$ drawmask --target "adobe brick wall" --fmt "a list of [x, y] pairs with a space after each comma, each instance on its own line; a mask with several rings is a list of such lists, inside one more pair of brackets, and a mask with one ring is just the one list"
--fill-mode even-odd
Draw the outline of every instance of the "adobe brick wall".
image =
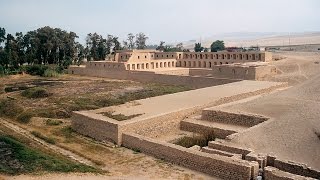
[[224, 123], [238, 125], [242, 126], [251, 127], [268, 120], [268, 118], [256, 115], [244, 114], [235, 113], [223, 111], [209, 109], [205, 109], [202, 111], [202, 115], [201, 119], [218, 122], [222, 122]]
[[210, 148], [217, 149], [223, 151], [224, 151], [235, 154], [242, 154], [242, 158], [244, 159], [246, 155], [252, 152], [252, 150], [250, 149], [234, 146], [230, 145], [226, 145], [220, 142], [216, 141], [211, 141], [210, 143], [209, 141], [208, 147]]
[[[180, 129], [186, 131], [200, 133], [208, 132], [213, 131], [215, 136], [218, 138], [223, 139], [224, 139], [229, 135], [230, 135], [238, 132], [230, 130], [216, 128], [212, 127], [204, 126], [194, 123], [186, 121], [181, 121], [180, 125]], [[200, 121], [199, 119], [198, 121]]]
[[265, 180], [315, 180], [315, 179], [307, 177], [305, 177], [297, 175], [282, 171], [278, 169], [273, 167], [268, 166], [264, 168], [264, 176]]
[[91, 113], [89, 117], [86, 112], [73, 112], [73, 114], [71, 118], [71, 125], [72, 129], [73, 129], [79, 133], [93, 138], [100, 141], [110, 141], [118, 144], [119, 140], [119, 132], [118, 130], [119, 126], [117, 123], [113, 123], [111, 119], [111, 121], [104, 121], [98, 116], [103, 116], [101, 115], [96, 115], [96, 117], [94, 117]]
[[276, 158], [274, 161], [274, 167], [279, 169], [280, 170], [285, 171], [290, 173], [299, 175], [304, 176], [310, 177], [318, 179], [320, 179], [320, 171], [318, 170], [316, 170], [303, 164], [287, 161], [281, 160]]
[[238, 159], [230, 158], [222, 156], [211, 154], [204, 153], [199, 151], [196, 151], [176, 145], [164, 142], [159, 141], [139, 135], [135, 134], [124, 133], [122, 138], [123, 146], [133, 149], [138, 150], [142, 152], [173, 163], [184, 166], [188, 168], [203, 172], [219, 178], [232, 180], [235, 179], [239, 179], [248, 180], [256, 176], [258, 171], [258, 166], [257, 162], [250, 162]]
[[[91, 68], [73, 66], [68, 67], [68, 73], [71, 74], [83, 75], [99, 77], [103, 77], [115, 79], [129, 80], [133, 80], [141, 82], [152, 82], [168, 84], [177, 85], [182, 85], [187, 86], [193, 88], [200, 88], [212, 86], [220, 85], [228, 83], [240, 81], [241, 80], [235, 80], [219, 78], [208, 77], [198, 76], [184, 76], [178, 75], [162, 74], [158, 74], [154, 72], [146, 71], [128, 71], [116, 69]], [[181, 72], [175, 71], [174, 74], [180, 74], [178, 73], [184, 74], [186, 70], [182, 69]], [[199, 72], [195, 74], [202, 74]]]

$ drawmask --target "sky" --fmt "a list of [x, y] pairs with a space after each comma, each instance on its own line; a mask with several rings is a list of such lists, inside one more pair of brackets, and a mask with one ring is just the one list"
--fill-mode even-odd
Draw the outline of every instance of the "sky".
[[121, 39], [125, 39], [128, 33], [135, 33], [143, 32], [149, 37], [148, 44], [158, 44], [161, 40], [171, 43], [175, 43], [205, 37], [209, 37], [217, 34], [237, 32], [299, 32], [320, 31], [320, 0], [0, 0], [0, 27], [4, 27], [8, 33], [23, 32], [31, 31], [44, 26], [49, 26], [75, 32], [79, 35], [79, 41], [84, 42], [86, 34], [96, 32], [104, 36], [108, 34], [116, 35]]

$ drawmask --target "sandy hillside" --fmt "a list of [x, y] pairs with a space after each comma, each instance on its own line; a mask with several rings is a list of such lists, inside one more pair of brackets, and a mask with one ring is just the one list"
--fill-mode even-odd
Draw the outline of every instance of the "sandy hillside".
[[320, 131], [320, 79], [320, 75], [317, 74], [320, 72], [320, 65], [313, 62], [317, 57], [319, 61], [318, 55], [297, 54], [287, 55], [288, 59], [274, 63], [286, 73], [278, 75], [277, 80], [283, 80], [287, 78], [294, 86], [285, 90], [274, 93], [255, 99], [251, 101], [229, 106], [222, 108], [230, 110], [264, 115], [272, 119], [236, 136], [231, 142], [247, 147], [251, 148], [258, 152], [267, 153], [273, 152], [280, 158], [303, 163], [320, 170], [320, 139], [317, 135]]

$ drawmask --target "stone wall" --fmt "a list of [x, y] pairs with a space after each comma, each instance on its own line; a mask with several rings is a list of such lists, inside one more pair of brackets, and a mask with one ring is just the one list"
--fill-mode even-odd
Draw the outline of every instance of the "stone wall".
[[299, 175], [304, 176], [310, 177], [318, 179], [320, 179], [320, 171], [318, 170], [312, 169], [311, 167], [307, 167], [306, 165], [293, 162], [281, 160], [276, 158], [273, 165], [274, 167], [279, 169], [280, 170], [285, 171], [290, 173]]
[[250, 127], [254, 126], [267, 120], [268, 120], [268, 118], [256, 115], [246, 114], [242, 114], [229, 112], [216, 110], [210, 109], [205, 109], [202, 111], [202, 115], [201, 119], [211, 121], [218, 122], [222, 122], [227, 124], [231, 124], [243, 126]]
[[115, 79], [129, 80], [133, 80], [141, 82], [152, 82], [187, 86], [193, 88], [200, 88], [224, 84], [239, 81], [239, 80], [222, 79], [210, 77], [190, 76], [169, 75], [167, 74], [158, 74], [154, 72], [142, 71], [129, 71], [119, 70], [107, 69], [109, 70], [102, 69], [88, 68], [84, 67], [70, 66], [68, 70], [68, 74], [87, 75], [98, 77], [103, 77]]
[[118, 144], [119, 140], [119, 130], [118, 132], [119, 125], [115, 122], [111, 122], [115, 120], [110, 119], [110, 121], [104, 121], [100, 119], [106, 117], [99, 117], [103, 115], [100, 115], [90, 114], [90, 116], [85, 112], [73, 112], [73, 114], [71, 118], [71, 127], [76, 131], [81, 134], [92, 137], [93, 138], [100, 141], [110, 141], [115, 143]]
[[245, 159], [245, 156], [253, 151], [250, 149], [234, 146], [228, 145], [226, 145], [220, 142], [216, 141], [211, 141], [210, 143], [209, 141], [208, 147], [211, 148], [219, 150], [224, 151], [235, 154], [242, 154], [242, 158]]
[[264, 176], [265, 180], [315, 180], [315, 179], [307, 177], [305, 177], [297, 175], [282, 171], [278, 169], [273, 167], [268, 166], [264, 168]]
[[250, 162], [238, 159], [230, 158], [213, 154], [209, 154], [189, 149], [176, 145], [164, 142], [159, 141], [149, 138], [135, 134], [124, 133], [123, 136], [123, 146], [151, 155], [157, 158], [165, 160], [192, 169], [209, 174], [213, 176], [218, 177], [224, 179], [239, 179], [248, 180], [252, 178], [256, 177], [258, 170], [258, 166], [257, 162]]
[[208, 126], [204, 126], [200, 124], [197, 124], [196, 121], [202, 121], [200, 120], [195, 120], [195, 122], [181, 121], [180, 124], [180, 129], [186, 131], [198, 133], [201, 133], [213, 131], [215, 136], [218, 138], [223, 139], [224, 139], [228, 136], [232, 134], [237, 133], [236, 131], [229, 130], [225, 129], [221, 129], [213, 127]]

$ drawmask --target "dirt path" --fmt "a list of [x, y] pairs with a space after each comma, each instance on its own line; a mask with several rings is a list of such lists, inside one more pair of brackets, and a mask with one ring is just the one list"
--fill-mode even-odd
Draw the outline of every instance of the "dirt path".
[[55, 152], [68, 157], [80, 163], [92, 166], [96, 165], [95, 164], [89, 160], [74, 153], [65, 149], [59, 147], [55, 145], [50, 144], [40, 139], [35, 137], [28, 131], [16, 125], [5, 120], [0, 118], [1, 124], [8, 128], [9, 128], [17, 133], [22, 135], [28, 138], [33, 140], [43, 146], [54, 151]]

